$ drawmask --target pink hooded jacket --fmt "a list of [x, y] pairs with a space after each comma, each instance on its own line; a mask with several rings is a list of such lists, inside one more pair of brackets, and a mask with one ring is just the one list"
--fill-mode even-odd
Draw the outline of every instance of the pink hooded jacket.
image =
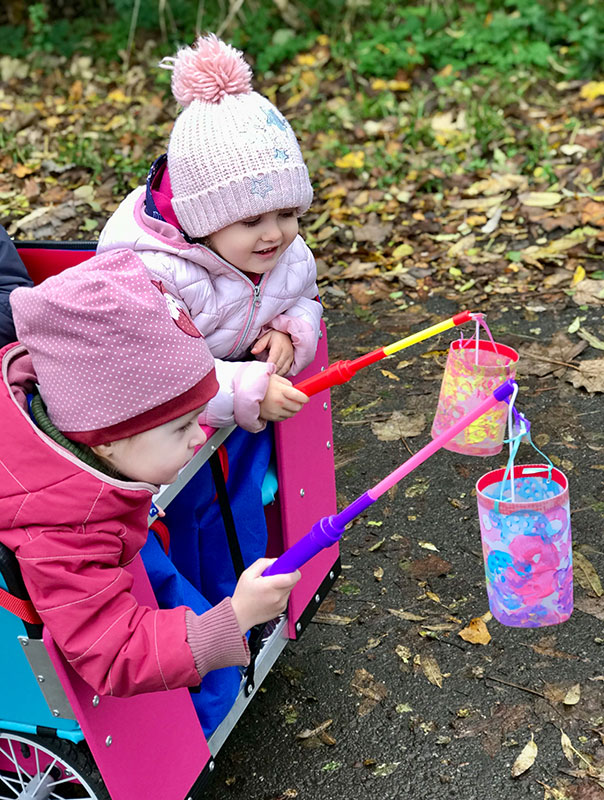
[[299, 235], [273, 269], [264, 275], [256, 285], [240, 271], [202, 244], [188, 244], [174, 225], [150, 217], [144, 212], [145, 188], [141, 187], [132, 192], [121, 204], [101, 232], [97, 253], [126, 247], [136, 252], [156, 279], [162, 282], [167, 290], [183, 300], [196, 326], [202, 332], [215, 360], [220, 390], [202, 414], [202, 422], [213, 427], [223, 427], [235, 423], [253, 432], [263, 429], [264, 424], [259, 418], [259, 405], [266, 392], [269, 377], [274, 371], [274, 365], [253, 361], [240, 361], [259, 337], [271, 329], [286, 333], [291, 337], [294, 348], [294, 363], [289, 376], [294, 376], [312, 362], [316, 351], [322, 308], [317, 300], [316, 265], [311, 252]]
[[16, 553], [27, 589], [38, 612], [66, 659], [99, 694], [119, 696], [198, 685], [202, 674], [224, 666], [247, 664], [249, 652], [228, 599], [199, 617], [184, 607], [160, 611], [139, 605], [131, 591], [133, 580], [125, 566], [131, 562], [145, 543], [148, 533], [147, 518], [155, 485], [112, 478], [87, 465], [40, 430], [29, 418], [26, 395], [33, 390], [36, 378], [28, 352], [19, 343], [0, 350], [0, 418], [3, 424], [0, 445], [0, 540]]

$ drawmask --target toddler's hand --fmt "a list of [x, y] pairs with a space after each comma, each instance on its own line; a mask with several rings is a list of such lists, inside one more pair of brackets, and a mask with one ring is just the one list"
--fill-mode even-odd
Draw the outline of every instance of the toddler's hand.
[[289, 380], [281, 376], [274, 374], [269, 377], [268, 387], [265, 396], [260, 404], [260, 418], [269, 421], [281, 421], [296, 414], [309, 399], [304, 393], [296, 389]]
[[292, 589], [301, 577], [301, 573], [297, 570], [293, 573], [263, 577], [262, 573], [275, 559], [260, 558], [256, 561], [241, 574], [232, 597], [232, 606], [243, 636], [254, 625], [272, 620], [285, 610]]
[[290, 370], [294, 360], [294, 351], [292, 341], [288, 335], [279, 331], [274, 330], [270, 330], [258, 339], [251, 349], [251, 353], [256, 355], [268, 349], [267, 361], [276, 365], [276, 373], [281, 376], [286, 375]]

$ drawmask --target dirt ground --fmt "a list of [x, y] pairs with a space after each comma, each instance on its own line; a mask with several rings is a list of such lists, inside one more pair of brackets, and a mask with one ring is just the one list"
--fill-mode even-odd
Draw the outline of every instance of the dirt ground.
[[[532, 629], [509, 628], [485, 616], [490, 642], [476, 645], [458, 636], [471, 620], [489, 613], [474, 488], [480, 475], [505, 464], [505, 454], [481, 460], [441, 450], [374, 505], [349, 530], [341, 543], [342, 574], [299, 643], [290, 643], [220, 753], [207, 800], [333, 800], [462, 798], [468, 800], [539, 798], [546, 800], [599, 800], [604, 797], [604, 699], [602, 693], [604, 677], [604, 605], [597, 575], [604, 572], [602, 540], [604, 433], [601, 396], [575, 388], [550, 368], [545, 376], [519, 374], [519, 407], [532, 423], [533, 436], [569, 479], [575, 559], [575, 610], [570, 620], [560, 626]], [[360, 372], [350, 383], [332, 390], [338, 504], [341, 509], [427, 443], [451, 333]], [[326, 311], [331, 361], [375, 348], [460, 310], [441, 298], [429, 302], [412, 326], [413, 314], [381, 309], [379, 326], [360, 320], [345, 307]], [[510, 302], [487, 317], [497, 341], [521, 348], [535, 342], [547, 345], [557, 331], [566, 331], [578, 313], [571, 305], [530, 310]], [[425, 427], [417, 436], [383, 442], [374, 431], [397, 410], [425, 415]], [[512, 765], [532, 738], [538, 749], [533, 765], [517, 777], [512, 777]], [[582, 324], [601, 336], [602, 314], [591, 306]], [[535, 463], [529, 446], [522, 444], [517, 463]]]

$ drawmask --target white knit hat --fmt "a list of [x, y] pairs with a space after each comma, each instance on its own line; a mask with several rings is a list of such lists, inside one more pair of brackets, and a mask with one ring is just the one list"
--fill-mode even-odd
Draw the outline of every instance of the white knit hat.
[[287, 121], [269, 100], [252, 90], [250, 68], [239, 51], [210, 34], [206, 37], [199, 37], [193, 47], [182, 48], [174, 58], [164, 59], [160, 66], [173, 70], [171, 92], [184, 109], [175, 122], [168, 148], [168, 170], [173, 194], [172, 205], [182, 229], [193, 238], [204, 237], [238, 221], [271, 211], [293, 208], [300, 215], [309, 208], [312, 200], [312, 187], [295, 134]]

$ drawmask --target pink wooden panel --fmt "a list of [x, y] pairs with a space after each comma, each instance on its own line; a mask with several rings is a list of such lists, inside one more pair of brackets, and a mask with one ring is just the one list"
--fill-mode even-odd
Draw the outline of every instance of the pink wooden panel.
[[[330, 397], [328, 391], [324, 391], [312, 397], [303, 410], [290, 419], [275, 425], [280, 507], [284, 550], [292, 545], [310, 530], [313, 524], [321, 518], [337, 512]], [[339, 549], [337, 544], [316, 556], [302, 568], [302, 578], [292, 592], [289, 605], [289, 638], [296, 638], [295, 624], [315, 594], [318, 588], [338, 557]], [[320, 340], [315, 361], [298, 376], [296, 380], [302, 380], [318, 372], [322, 366], [328, 366], [327, 340], [324, 326], [322, 322], [323, 336]]]
[[[161, 796], [162, 800], [183, 800], [210, 758], [210, 753], [187, 689], [151, 693], [129, 698], [103, 697], [95, 708], [92, 701], [95, 694], [91, 687], [82, 680], [64, 660], [45, 629], [44, 638], [52, 660], [110, 794], [113, 800], [152, 800]], [[157, 605], [140, 557], [138, 555], [130, 568], [135, 580], [133, 591], [140, 602], [153, 607]], [[112, 741], [109, 747], [106, 742], [109, 735]]]

